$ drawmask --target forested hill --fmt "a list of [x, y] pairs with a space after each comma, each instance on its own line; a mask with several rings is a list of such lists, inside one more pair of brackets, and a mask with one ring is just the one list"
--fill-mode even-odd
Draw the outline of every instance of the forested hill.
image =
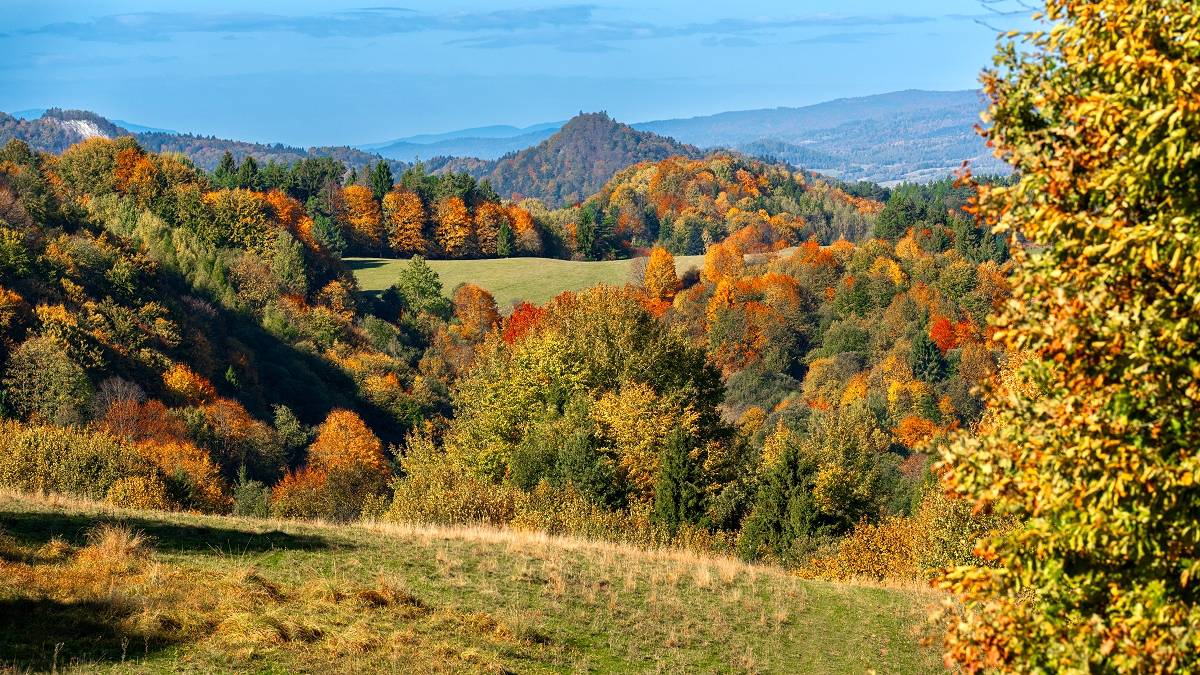
[[596, 192], [621, 169], [640, 162], [654, 162], [675, 156], [697, 159], [704, 153], [697, 148], [654, 133], [639, 131], [616, 121], [602, 112], [577, 115], [551, 137], [537, 145], [490, 162], [475, 159], [437, 158], [429, 162], [429, 168], [435, 172], [466, 171], [479, 179], [487, 179], [502, 197], [534, 197], [556, 206], [580, 202]]
[[[0, 111], [0, 145], [14, 139], [27, 143], [32, 149], [56, 154], [81, 141], [95, 137], [115, 138], [127, 135], [134, 136], [143, 149], [162, 153], [177, 152], [189, 157], [199, 168], [215, 170], [225, 152], [230, 152], [238, 162], [249, 156], [262, 164], [273, 161], [279, 164], [290, 165], [301, 159], [329, 157], [343, 163], [347, 168], [360, 171], [375, 164], [382, 159], [379, 155], [346, 146], [301, 148], [278, 144], [264, 144], [205, 136], [156, 131], [137, 134], [93, 112], [54, 108], [33, 119], [21, 119]], [[401, 162], [387, 160], [397, 174], [407, 166]]]

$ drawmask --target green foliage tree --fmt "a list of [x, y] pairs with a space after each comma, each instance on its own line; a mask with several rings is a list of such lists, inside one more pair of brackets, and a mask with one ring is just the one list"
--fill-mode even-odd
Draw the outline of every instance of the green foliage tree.
[[948, 365], [944, 355], [930, 337], [927, 330], [922, 328], [914, 335], [909, 359], [914, 377], [925, 382], [934, 383], [941, 381], [946, 376]]
[[1200, 13], [1193, 2], [1110, 0], [1083, 3], [1047, 0], [1046, 16], [1053, 26], [1002, 44], [994, 68], [982, 78], [991, 101], [989, 141], [1018, 172], [1015, 184], [984, 189], [981, 214], [1001, 232], [1019, 236], [1031, 246], [1014, 248], [1014, 296], [996, 319], [999, 340], [1033, 357], [988, 396], [990, 418], [979, 436], [962, 435], [946, 454], [947, 483], [975, 506], [1018, 519], [1020, 528], [980, 541], [979, 548], [995, 566], [959, 567], [942, 580], [963, 602], [963, 615], [951, 621], [947, 656], [968, 671], [1079, 672], [1193, 672], [1200, 668], [1200, 452], [1200, 324], [1195, 320], [1200, 293], [1200, 144], [1200, 106]]
[[235, 160], [231, 152], [227, 150], [223, 155], [217, 167], [212, 174], [213, 183], [219, 187], [228, 188], [232, 188], [236, 186], [238, 168]]
[[347, 245], [344, 235], [332, 218], [322, 213], [317, 213], [313, 218], [313, 236], [320, 245], [328, 251], [340, 257], [345, 252]]
[[307, 270], [305, 262], [303, 246], [287, 230], [280, 230], [272, 243], [269, 254], [271, 273], [280, 288], [286, 292], [302, 295], [307, 293]]
[[497, 249], [496, 253], [498, 257], [509, 257], [513, 255], [514, 242], [514, 238], [512, 230], [506, 219], [500, 223], [497, 234]]
[[239, 166], [233, 179], [234, 187], [238, 187], [246, 189], [257, 190], [262, 189], [262, 184], [258, 164], [254, 157], [247, 155]]
[[84, 369], [73, 360], [57, 341], [49, 338], [31, 338], [15, 349], [9, 359], [3, 380], [9, 405], [20, 415], [58, 424], [71, 424], [81, 421], [92, 394], [92, 387]]
[[390, 165], [385, 161], [380, 161], [371, 169], [368, 179], [369, 185], [376, 200], [381, 201], [386, 194], [392, 189], [395, 182], [393, 174]]
[[445, 320], [449, 318], [452, 311], [452, 303], [443, 294], [443, 287], [439, 276], [428, 264], [422, 256], [414, 255], [407, 266], [401, 270], [395, 283], [392, 287], [398, 294], [403, 306], [417, 313], [425, 313]]
[[702, 492], [697, 484], [699, 477], [691, 454], [692, 442], [684, 430], [674, 429], [668, 437], [662, 452], [662, 461], [659, 477], [655, 486], [653, 514], [654, 520], [674, 535], [682, 524], [694, 522], [703, 513]]

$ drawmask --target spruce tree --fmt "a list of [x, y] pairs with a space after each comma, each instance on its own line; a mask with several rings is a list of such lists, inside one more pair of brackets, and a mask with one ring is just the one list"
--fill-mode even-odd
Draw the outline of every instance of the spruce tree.
[[393, 174], [389, 164], [385, 161], [380, 161], [374, 166], [369, 175], [369, 185], [376, 200], [381, 202], [384, 197], [393, 187], [395, 182]]
[[913, 340], [910, 356], [910, 362], [913, 375], [916, 379], [929, 383], [934, 383], [943, 379], [946, 375], [948, 365], [941, 351], [929, 336], [928, 330], [921, 328]]
[[502, 221], [499, 226], [497, 234], [497, 247], [496, 251], [498, 257], [509, 257], [513, 254], [514, 239], [512, 231], [507, 221]]
[[224, 188], [232, 188], [236, 179], [237, 165], [231, 152], [227, 150], [223, 155], [217, 167], [212, 174], [212, 180], [216, 186]]
[[676, 429], [668, 436], [663, 451], [658, 480], [655, 486], [653, 518], [659, 524], [666, 527], [673, 537], [682, 523], [695, 522], [701, 511], [701, 493], [696, 484], [696, 468], [690, 454], [692, 442], [684, 431]]
[[239, 167], [233, 182], [235, 187], [256, 190], [260, 189], [260, 184], [259, 169], [256, 160], [251, 156], [246, 156]]

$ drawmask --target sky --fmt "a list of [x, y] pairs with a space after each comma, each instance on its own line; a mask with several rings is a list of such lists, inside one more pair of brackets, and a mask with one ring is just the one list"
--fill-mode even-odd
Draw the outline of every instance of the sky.
[[657, 0], [575, 3], [401, 1], [403, 5], [372, 4], [389, 0], [87, 0], [0, 0], [0, 111], [53, 107], [85, 109], [134, 123], [222, 137], [305, 146], [359, 144], [491, 124], [525, 125], [566, 119], [581, 111], [604, 110], [620, 121], [635, 122], [767, 107], [808, 105], [831, 99], [909, 89], [951, 90], [973, 88], [995, 49], [996, 31], [1024, 21], [1016, 13], [987, 8], [978, 0]]

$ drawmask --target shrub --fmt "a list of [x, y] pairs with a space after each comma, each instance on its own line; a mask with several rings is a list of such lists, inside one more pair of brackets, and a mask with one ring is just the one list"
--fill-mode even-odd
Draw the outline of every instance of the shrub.
[[836, 553], [831, 556], [812, 558], [799, 570], [802, 576], [835, 580], [870, 579], [880, 581], [886, 579], [917, 579], [921, 577], [921, 571], [917, 564], [918, 552], [924, 541], [924, 532], [920, 524], [914, 519], [901, 516], [892, 516], [877, 524], [862, 522], [848, 535], [837, 544]]
[[271, 490], [261, 482], [248, 479], [244, 467], [239, 474], [239, 479], [233, 490], [233, 515], [264, 518], [270, 515], [270, 506]]
[[307, 468], [303, 468], [287, 473], [283, 478], [271, 491], [270, 500], [270, 511], [272, 516], [288, 518], [317, 518], [330, 511], [327, 492], [325, 488], [327, 477], [325, 472]]
[[122, 478], [136, 477], [149, 481], [157, 479], [159, 474], [154, 465], [142, 457], [131, 447], [107, 434], [75, 429], [47, 426], [29, 426], [8, 422], [0, 426], [0, 485], [27, 492], [54, 492], [98, 500], [104, 500], [115, 483]]
[[401, 522], [430, 523], [445, 525], [472, 524], [506, 525], [513, 520], [519, 504], [525, 497], [523, 492], [514, 486], [497, 484], [470, 472], [467, 467], [438, 450], [428, 437], [414, 436], [408, 440], [406, 451], [401, 461], [405, 476], [393, 482], [394, 499], [385, 519]]
[[175, 507], [168, 495], [168, 487], [158, 476], [131, 476], [117, 479], [108, 490], [105, 499], [109, 503], [122, 508], [141, 509], [171, 510]]

